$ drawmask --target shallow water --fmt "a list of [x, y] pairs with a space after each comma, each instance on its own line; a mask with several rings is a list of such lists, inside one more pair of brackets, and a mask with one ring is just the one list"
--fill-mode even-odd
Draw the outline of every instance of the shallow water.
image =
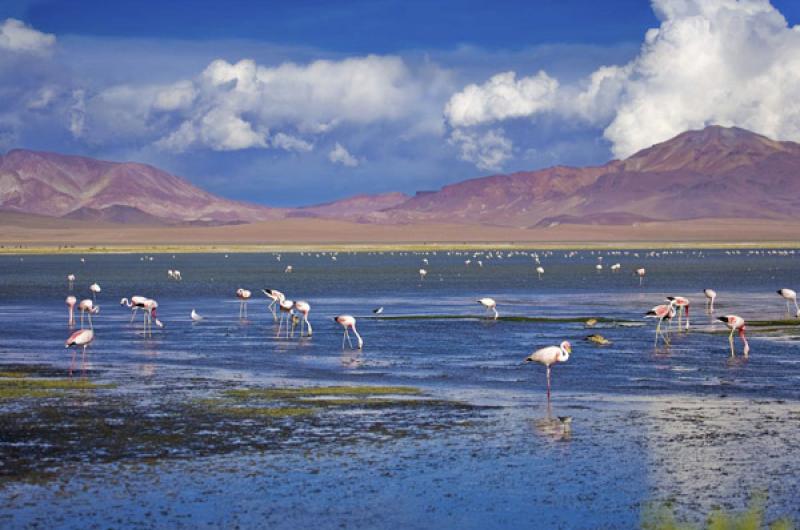
[[[0, 256], [0, 364], [52, 365], [66, 377], [71, 358], [65, 350], [67, 273], [78, 276], [72, 293], [84, 298], [94, 280], [102, 286], [87, 381], [117, 386], [76, 404], [88, 408], [104, 400], [131, 399], [140, 415], [151, 417], [196, 398], [209, 398], [235, 387], [330, 385], [401, 385], [419, 388], [426, 396], [472, 405], [473, 409], [449, 408], [327, 410], [312, 421], [285, 418], [273, 431], [252, 422], [221, 450], [182, 440], [158, 458], [137, 449], [112, 458], [87, 448], [71, 448], [62, 462], [40, 447], [49, 477], [31, 483], [19, 469], [0, 468], [8, 479], [0, 490], [0, 525], [14, 527], [33, 525], [71, 527], [132, 525], [286, 527], [457, 526], [471, 528], [636, 526], [647, 501], [672, 500], [680, 514], [700, 520], [715, 506], [740, 510], [755, 491], [768, 492], [768, 515], [800, 518], [797, 452], [800, 417], [800, 335], [795, 327], [750, 328], [751, 357], [731, 359], [725, 327], [704, 312], [703, 287], [717, 289], [716, 315], [735, 313], [751, 320], [787, 319], [777, 288], [796, 287], [800, 254], [685, 250], [674, 252], [538, 252], [546, 274], [539, 280], [531, 255], [452, 253], [337, 254], [335, 262], [328, 254], [201, 254], [155, 255], [152, 260], [128, 255], [49, 256]], [[275, 338], [276, 328], [260, 288], [276, 288], [310, 303], [314, 338]], [[692, 331], [673, 334], [672, 346], [654, 348], [654, 323], [641, 317], [668, 294], [690, 297]], [[546, 406], [544, 368], [520, 363], [531, 350], [567, 339], [574, 345], [571, 360], [554, 368], [552, 409]], [[118, 299], [136, 294], [157, 298], [164, 327], [146, 339]], [[609, 318], [588, 331], [581, 322], [484, 320], [477, 298], [495, 297], [501, 316]], [[341, 329], [331, 318], [341, 312], [355, 315], [366, 345], [361, 352], [341, 348]], [[246, 321], [238, 319], [237, 287], [253, 290]], [[35, 401], [0, 401], [0, 414], [23, 414]], [[589, 333], [601, 333], [613, 343], [601, 348], [582, 339]], [[14, 449], [0, 439], [0, 455], [19, 454], [19, 438]], [[631, 271], [640, 266], [648, 268], [643, 286]], [[182, 282], [168, 280], [166, 269], [181, 269]], [[188, 315], [193, 307], [206, 319], [193, 325]], [[465, 318], [388, 318], [427, 315], [461, 316]], [[383, 318], [374, 318], [371, 309], [384, 306]], [[608, 266], [619, 261], [623, 271], [612, 274]], [[417, 272], [421, 266], [429, 271], [422, 281]], [[600, 255], [605, 269], [594, 269]]]

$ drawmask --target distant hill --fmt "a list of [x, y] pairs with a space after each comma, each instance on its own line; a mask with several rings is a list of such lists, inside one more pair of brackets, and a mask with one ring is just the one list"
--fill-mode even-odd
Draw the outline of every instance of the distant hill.
[[375, 195], [360, 195], [324, 204], [291, 209], [270, 208], [221, 198], [199, 189], [183, 179], [144, 164], [99, 161], [90, 158], [14, 149], [0, 159], [0, 210], [88, 221], [143, 225], [174, 224], [207, 225], [247, 223], [297, 217], [345, 220], [369, 224], [463, 223], [521, 228], [557, 226], [561, 224], [590, 225], [635, 225], [642, 222], [688, 220], [698, 218], [732, 218], [800, 220], [800, 143], [775, 141], [743, 129], [710, 126], [698, 131], [688, 131], [637, 153], [628, 158], [593, 167], [558, 167], [471, 179], [431, 191], [419, 192], [411, 197], [398, 192]]

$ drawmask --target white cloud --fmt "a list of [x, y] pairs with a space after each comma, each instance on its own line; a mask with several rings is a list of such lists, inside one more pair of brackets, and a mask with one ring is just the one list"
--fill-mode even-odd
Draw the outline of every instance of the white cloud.
[[[273, 67], [262, 66], [248, 59], [233, 63], [219, 59], [214, 61], [193, 81], [182, 81], [164, 89], [158, 95], [155, 106], [158, 110], [179, 112], [185, 119], [178, 128], [165, 136], [158, 144], [165, 148], [179, 150], [198, 145], [219, 149], [238, 149], [270, 146], [264, 134], [265, 130], [286, 128], [313, 133], [325, 133], [342, 124], [360, 125], [406, 118], [415, 108], [421, 95], [420, 85], [399, 57], [370, 55], [338, 61], [320, 60], [304, 65], [286, 63]], [[311, 144], [285, 133], [270, 145], [279, 148], [309, 152]]]
[[[604, 128], [604, 136], [611, 141], [614, 155], [623, 157], [689, 129], [701, 128], [709, 124], [736, 125], [781, 139], [800, 140], [800, 27], [789, 27], [781, 14], [766, 0], [653, 0], [653, 7], [661, 22], [659, 27], [647, 31], [639, 54], [629, 64], [604, 66], [580, 82], [562, 85], [542, 71], [531, 77], [516, 78], [513, 72], [498, 74], [482, 85], [470, 85], [452, 96], [445, 109], [445, 116], [452, 128], [477, 128], [508, 119], [537, 116], [546, 113]], [[471, 134], [460, 131], [453, 138], [474, 138]]]
[[271, 146], [283, 149], [287, 151], [308, 152], [313, 151], [313, 145], [310, 143], [300, 138], [282, 132], [278, 132], [271, 140]]
[[38, 31], [16, 19], [8, 18], [0, 24], [0, 49], [9, 50], [13, 52], [26, 53], [41, 55], [48, 54], [52, 49], [56, 40], [55, 36]]
[[473, 163], [480, 169], [492, 171], [498, 171], [502, 169], [502, 164], [512, 156], [513, 144], [511, 140], [506, 137], [502, 129], [494, 129], [481, 133], [460, 129], [454, 129], [448, 142], [459, 147], [459, 157], [463, 160]]
[[454, 94], [446, 105], [444, 113], [449, 123], [455, 127], [471, 126], [483, 123], [527, 116], [553, 107], [559, 82], [541, 71], [534, 76], [524, 77], [517, 80], [515, 72], [506, 72], [495, 75], [482, 85], [471, 84], [458, 93]]
[[359, 160], [349, 153], [347, 149], [339, 143], [337, 142], [332, 150], [328, 153], [328, 157], [331, 162], [335, 164], [341, 164], [347, 167], [355, 167], [359, 165]]

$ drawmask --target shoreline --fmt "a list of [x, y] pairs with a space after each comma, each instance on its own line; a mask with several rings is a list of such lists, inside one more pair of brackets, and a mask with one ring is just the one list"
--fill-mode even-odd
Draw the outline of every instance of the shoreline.
[[146, 253], [161, 254], [224, 253], [233, 254], [266, 253], [327, 252], [416, 252], [423, 251], [554, 250], [672, 250], [698, 249], [709, 250], [774, 249], [800, 249], [800, 241], [610, 241], [596, 242], [578, 241], [544, 242], [472, 241], [463, 243], [445, 242], [360, 243], [346, 242], [239, 244], [182, 244], [71, 245], [67, 246], [42, 244], [24, 245], [17, 243], [11, 246], [4, 244], [0, 251], [0, 256], [27, 255], [119, 254], [139, 254]]

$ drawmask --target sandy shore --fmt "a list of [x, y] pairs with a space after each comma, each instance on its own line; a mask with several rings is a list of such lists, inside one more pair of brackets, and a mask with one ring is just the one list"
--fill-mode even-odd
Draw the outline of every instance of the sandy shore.
[[209, 227], [183, 226], [141, 226], [102, 224], [14, 214], [0, 214], [0, 253], [75, 252], [135, 252], [148, 251], [191, 252], [195, 251], [250, 252], [281, 250], [355, 250], [439, 248], [531, 248], [558, 248], [591, 247], [601, 248], [692, 247], [790, 247], [800, 246], [800, 222], [766, 220], [704, 219], [666, 223], [642, 223], [635, 225], [563, 225], [547, 228], [523, 228], [477, 225], [448, 224], [408, 225], [372, 225], [320, 219], [289, 219], [250, 224]]

